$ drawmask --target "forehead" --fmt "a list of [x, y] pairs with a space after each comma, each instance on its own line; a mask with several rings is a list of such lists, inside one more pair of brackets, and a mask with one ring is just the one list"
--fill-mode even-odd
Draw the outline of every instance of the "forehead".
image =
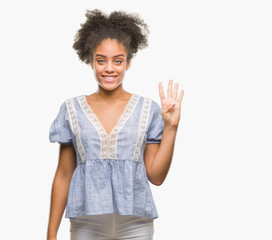
[[95, 57], [98, 54], [103, 55], [107, 57], [113, 57], [117, 55], [122, 54], [126, 56], [127, 54], [126, 50], [123, 44], [119, 43], [116, 39], [105, 39], [98, 45], [94, 52]]

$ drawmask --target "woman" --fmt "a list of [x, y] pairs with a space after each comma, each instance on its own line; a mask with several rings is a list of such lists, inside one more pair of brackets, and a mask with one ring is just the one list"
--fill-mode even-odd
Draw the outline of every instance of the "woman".
[[50, 141], [60, 143], [59, 162], [53, 183], [51, 199], [51, 204], [47, 240], [56, 239], [58, 228], [66, 206], [66, 217], [71, 219], [71, 239], [75, 240], [96, 239], [131, 239], [144, 240], [153, 238], [153, 219], [159, 217], [150, 190], [149, 181], [157, 186], [162, 184], [168, 172], [172, 157], [176, 134], [180, 117], [180, 107], [184, 92], [182, 89], [178, 97], [178, 83], [173, 86], [173, 80], [169, 81], [166, 97], [161, 82], [159, 86], [159, 92], [162, 108], [153, 100], [125, 91], [122, 84], [126, 70], [130, 67], [130, 63], [132, 58], [138, 50], [147, 46], [148, 27], [137, 14], [129, 14], [122, 11], [115, 11], [108, 16], [99, 10], [93, 10], [86, 13], [87, 19], [78, 32], [73, 46], [80, 59], [91, 66], [94, 72], [98, 85], [97, 91], [89, 95], [82, 95], [68, 99], [61, 106], [58, 114], [50, 128]]

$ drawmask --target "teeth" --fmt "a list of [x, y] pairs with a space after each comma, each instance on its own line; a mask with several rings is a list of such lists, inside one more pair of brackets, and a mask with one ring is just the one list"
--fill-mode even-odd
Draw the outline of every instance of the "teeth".
[[110, 80], [114, 79], [116, 77], [105, 77], [105, 79]]

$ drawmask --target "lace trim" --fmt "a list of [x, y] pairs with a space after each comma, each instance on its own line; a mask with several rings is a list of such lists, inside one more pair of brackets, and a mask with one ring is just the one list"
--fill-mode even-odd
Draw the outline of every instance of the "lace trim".
[[99, 120], [95, 114], [92, 110], [89, 104], [87, 103], [86, 96], [84, 95], [78, 97], [79, 102], [86, 116], [93, 125], [97, 131], [99, 135], [101, 143], [100, 154], [101, 152], [101, 159], [116, 159], [117, 139], [119, 133], [124, 124], [127, 120], [133, 111], [140, 96], [133, 94], [130, 99], [119, 119], [117, 123], [111, 131], [110, 134], [108, 134]]
[[68, 99], [66, 102], [66, 104], [68, 111], [69, 116], [72, 127], [72, 131], [75, 136], [76, 140], [77, 149], [81, 158], [82, 162], [85, 162], [86, 160], [86, 154], [82, 145], [80, 136], [79, 127], [79, 126], [76, 114], [75, 113], [75, 108], [72, 99]]
[[134, 156], [134, 161], [138, 161], [141, 149], [142, 144], [146, 130], [147, 126], [149, 113], [151, 104], [151, 99], [145, 98], [144, 97], [144, 101], [141, 113], [141, 116], [139, 129], [138, 136], [135, 149]]

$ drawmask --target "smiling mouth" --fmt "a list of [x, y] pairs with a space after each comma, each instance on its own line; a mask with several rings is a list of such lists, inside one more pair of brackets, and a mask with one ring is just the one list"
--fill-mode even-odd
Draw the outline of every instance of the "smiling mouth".
[[112, 82], [117, 78], [117, 74], [116, 76], [108, 76], [102, 75], [102, 76], [106, 82]]

